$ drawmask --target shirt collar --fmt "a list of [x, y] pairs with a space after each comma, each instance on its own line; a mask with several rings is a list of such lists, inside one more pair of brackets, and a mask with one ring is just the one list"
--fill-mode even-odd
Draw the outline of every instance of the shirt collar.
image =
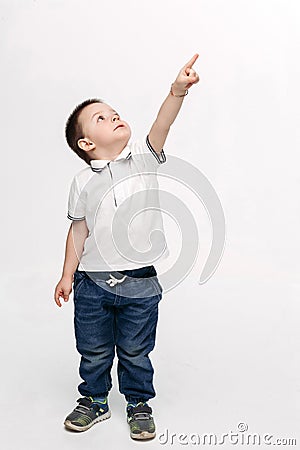
[[131, 157], [131, 150], [129, 145], [127, 145], [118, 156], [118, 157], [113, 160], [103, 160], [105, 159], [99, 160], [95, 160], [97, 159], [90, 160], [91, 169], [96, 172], [101, 172], [106, 165], [111, 161], [115, 162], [116, 161], [128, 159]]

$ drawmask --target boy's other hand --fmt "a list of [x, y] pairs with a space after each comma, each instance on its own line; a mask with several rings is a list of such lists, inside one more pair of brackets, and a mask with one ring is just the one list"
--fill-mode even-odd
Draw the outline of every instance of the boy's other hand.
[[176, 94], [179, 93], [183, 93], [193, 85], [199, 82], [199, 76], [192, 67], [195, 62], [199, 56], [200, 55], [196, 53], [190, 60], [188, 63], [186, 63], [180, 71], [174, 83], [173, 84], [174, 90], [176, 90]]
[[63, 276], [58, 283], [55, 289], [55, 290], [54, 298], [56, 303], [60, 308], [62, 305], [60, 301], [60, 298], [63, 298], [66, 303], [69, 299], [69, 296], [72, 291], [72, 289], [73, 277], [67, 276]]

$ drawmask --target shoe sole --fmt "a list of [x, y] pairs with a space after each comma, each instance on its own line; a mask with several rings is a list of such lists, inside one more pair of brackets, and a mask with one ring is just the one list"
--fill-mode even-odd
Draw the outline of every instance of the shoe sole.
[[130, 433], [131, 438], [133, 439], [137, 439], [142, 440], [151, 439], [155, 437], [156, 435], [156, 433], [154, 432], [152, 433], [145, 431], [142, 432], [138, 434], [132, 433]]
[[96, 418], [88, 425], [84, 426], [79, 426], [74, 424], [69, 420], [65, 420], [64, 422], [64, 426], [65, 424], [66, 428], [78, 431], [85, 431], [90, 428], [96, 423], [100, 422], [111, 417], [111, 412], [109, 409], [106, 413]]

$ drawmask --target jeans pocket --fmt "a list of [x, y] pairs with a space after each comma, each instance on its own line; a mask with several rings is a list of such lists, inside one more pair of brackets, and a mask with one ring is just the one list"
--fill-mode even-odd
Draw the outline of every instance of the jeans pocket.
[[85, 272], [76, 270], [74, 274], [73, 291], [74, 289], [74, 300], [75, 300], [80, 288], [85, 280], [86, 276]]

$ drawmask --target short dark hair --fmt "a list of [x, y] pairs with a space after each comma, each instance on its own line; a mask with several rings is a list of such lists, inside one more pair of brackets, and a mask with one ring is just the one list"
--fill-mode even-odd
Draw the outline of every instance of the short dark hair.
[[77, 143], [79, 139], [83, 138], [83, 132], [81, 124], [79, 120], [79, 116], [82, 110], [87, 106], [94, 103], [104, 103], [103, 99], [96, 98], [92, 98], [84, 101], [77, 105], [68, 118], [66, 123], [65, 130], [65, 136], [68, 144], [71, 149], [82, 159], [90, 166], [90, 158], [88, 155], [88, 153], [80, 148]]

